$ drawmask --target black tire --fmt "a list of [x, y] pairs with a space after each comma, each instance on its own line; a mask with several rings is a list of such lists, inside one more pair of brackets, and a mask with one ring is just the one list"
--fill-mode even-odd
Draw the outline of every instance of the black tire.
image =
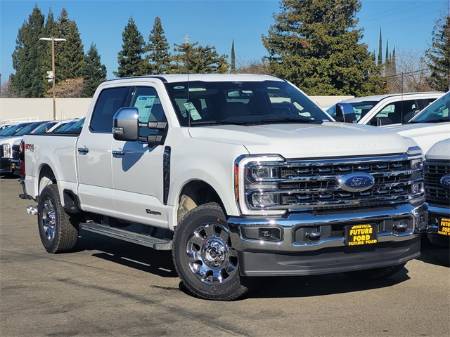
[[[75, 246], [78, 239], [78, 232], [79, 218], [72, 216], [65, 212], [65, 211], [61, 204], [58, 189], [56, 184], [52, 184], [45, 187], [39, 197], [38, 210], [38, 228], [42, 244], [48, 253], [57, 253], [71, 251]], [[51, 207], [54, 211], [54, 221], [50, 226], [47, 220], [50, 216], [48, 211]]]
[[380, 268], [365, 270], [349, 272], [348, 271], [347, 276], [354, 279], [370, 281], [375, 281], [385, 279], [390, 277], [398, 273], [404, 269], [405, 263], [399, 265]]
[[[247, 292], [247, 288], [242, 284], [239, 272], [239, 268], [237, 258], [237, 253], [231, 246], [231, 242], [226, 224], [226, 217], [221, 207], [216, 203], [207, 203], [193, 209], [186, 214], [176, 228], [174, 236], [172, 253], [174, 265], [178, 274], [182, 281], [185, 288], [193, 295], [203, 299], [228, 301], [237, 299]], [[207, 247], [206, 243], [219, 237], [219, 233], [224, 229], [224, 237], [228, 234], [228, 238], [221, 241], [227, 242], [226, 251], [231, 253], [224, 255], [224, 262], [216, 262], [222, 264], [217, 268], [219, 269], [228, 264], [235, 269], [227, 276], [226, 267], [220, 271], [225, 273], [224, 279], [220, 281], [202, 279], [202, 277], [192, 269], [195, 264], [192, 259], [188, 256], [188, 245], [198, 229], [208, 227], [210, 231], [212, 226], [213, 230], [220, 229], [220, 231], [213, 235], [208, 237], [205, 231], [205, 238], [200, 238], [205, 245], [201, 247]], [[209, 268], [207, 264], [204, 264], [205, 268]], [[232, 259], [237, 259], [230, 263]], [[214, 277], [212, 275], [206, 279]]]

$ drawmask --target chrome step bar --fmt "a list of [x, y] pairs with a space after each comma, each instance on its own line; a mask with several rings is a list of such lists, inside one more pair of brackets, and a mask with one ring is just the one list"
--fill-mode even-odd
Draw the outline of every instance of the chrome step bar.
[[80, 224], [80, 229], [102, 235], [121, 240], [148, 247], [152, 248], [156, 250], [172, 250], [172, 241], [168, 239], [162, 239], [151, 236], [147, 234], [142, 234], [123, 229], [112, 227], [108, 225], [91, 222]]

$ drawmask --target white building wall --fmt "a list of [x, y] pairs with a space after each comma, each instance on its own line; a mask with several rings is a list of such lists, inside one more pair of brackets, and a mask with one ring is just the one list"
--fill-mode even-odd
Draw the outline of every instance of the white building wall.
[[[6, 122], [36, 120], [49, 120], [53, 119], [52, 98], [0, 98], [0, 125]], [[91, 98], [57, 98], [56, 103], [56, 117], [58, 120], [67, 119], [85, 116], [91, 102]], [[353, 96], [311, 96], [311, 99], [324, 109], [336, 103]]]

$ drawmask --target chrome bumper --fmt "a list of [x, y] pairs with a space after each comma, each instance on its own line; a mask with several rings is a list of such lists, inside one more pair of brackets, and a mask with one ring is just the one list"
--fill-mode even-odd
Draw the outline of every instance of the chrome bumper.
[[[239, 251], [284, 253], [309, 252], [329, 248], [345, 247], [345, 237], [341, 235], [335, 236], [329, 235], [331, 226], [347, 225], [363, 223], [380, 223], [387, 222], [408, 224], [403, 231], [390, 230], [378, 232], [378, 243], [407, 241], [417, 237], [417, 233], [424, 231], [427, 224], [427, 205], [415, 206], [408, 204], [403, 204], [397, 206], [372, 209], [315, 213], [311, 212], [292, 213], [285, 217], [229, 217], [228, 222], [231, 232], [232, 245]], [[269, 241], [262, 239], [249, 238], [248, 232], [254, 233], [260, 229], [270, 229], [278, 228], [280, 232], [280, 239]], [[315, 233], [329, 233], [325, 238], [320, 234], [318, 239], [312, 240], [298, 240], [297, 231], [302, 228], [313, 229]]]

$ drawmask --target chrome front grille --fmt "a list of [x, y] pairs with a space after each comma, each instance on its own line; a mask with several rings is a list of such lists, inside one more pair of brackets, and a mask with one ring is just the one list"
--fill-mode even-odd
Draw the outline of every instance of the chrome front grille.
[[[246, 191], [247, 203], [250, 209], [264, 209], [268, 210], [277, 209], [302, 210], [313, 209], [333, 209], [343, 207], [361, 207], [380, 206], [406, 202], [415, 199], [423, 198], [424, 194], [423, 187], [423, 173], [421, 159], [409, 157], [405, 154], [383, 156], [323, 159], [311, 160], [289, 159], [281, 163], [271, 164], [278, 167], [272, 174], [277, 177], [261, 181], [257, 179], [248, 182], [248, 187]], [[363, 173], [371, 175], [374, 179], [374, 185], [365, 191], [355, 192], [347, 192], [338, 182], [338, 178], [352, 173]], [[267, 194], [276, 194], [273, 198], [278, 204], [261, 207], [251, 205], [255, 193], [260, 195]]]
[[425, 190], [426, 198], [427, 202], [445, 205], [450, 207], [450, 190], [441, 185], [440, 180], [445, 175], [450, 174], [450, 161], [440, 160], [429, 160], [425, 162]]

